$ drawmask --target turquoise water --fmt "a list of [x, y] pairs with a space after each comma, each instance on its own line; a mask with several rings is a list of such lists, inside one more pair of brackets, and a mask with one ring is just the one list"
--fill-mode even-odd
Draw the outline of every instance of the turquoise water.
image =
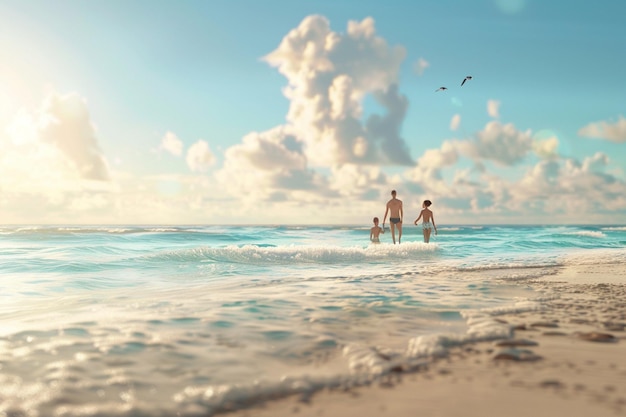
[[[253, 404], [265, 398], [344, 384], [356, 384], [376, 377], [388, 370], [388, 358], [404, 363], [422, 359], [428, 347], [419, 343], [430, 336], [453, 334], [472, 341], [466, 318], [472, 312], [497, 308], [530, 309], [537, 295], [518, 281], [550, 275], [569, 264], [626, 263], [626, 226], [444, 226], [430, 244], [424, 244], [418, 227], [406, 226], [401, 245], [392, 245], [388, 229], [380, 245], [368, 245], [369, 227], [251, 226], [84, 226], [0, 226], [0, 414], [18, 410], [26, 415], [210, 415], [234, 406]], [[501, 329], [479, 337], [499, 337]]]

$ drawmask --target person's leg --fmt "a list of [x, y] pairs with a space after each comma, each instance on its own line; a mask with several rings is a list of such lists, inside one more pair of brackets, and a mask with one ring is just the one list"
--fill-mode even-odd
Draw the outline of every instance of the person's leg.
[[428, 228], [424, 230], [424, 234], [425, 242], [428, 243], [429, 243], [431, 233], [431, 229], [429, 228]]
[[402, 231], [402, 223], [400, 223], [402, 222], [398, 223], [398, 230], [399, 234], [398, 239], [398, 243], [401, 243]]
[[392, 221], [390, 224], [391, 228], [392, 239], [394, 244], [396, 243], [395, 236], [395, 225]]

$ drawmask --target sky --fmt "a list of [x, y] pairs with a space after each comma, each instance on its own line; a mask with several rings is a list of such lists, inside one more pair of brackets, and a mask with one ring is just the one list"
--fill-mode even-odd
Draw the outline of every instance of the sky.
[[265, 0], [198, 1], [120, 0], [0, 0], [0, 224], [371, 224], [373, 216], [382, 218], [392, 189], [404, 203], [404, 223], [417, 219], [423, 199], [430, 199], [437, 224], [626, 224], [626, 23], [626, 3], [617, 1], [465, 0]]

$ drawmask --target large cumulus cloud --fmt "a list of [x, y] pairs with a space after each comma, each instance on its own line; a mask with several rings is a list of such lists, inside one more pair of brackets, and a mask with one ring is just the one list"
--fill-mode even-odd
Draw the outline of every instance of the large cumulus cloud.
[[[358, 195], [369, 194], [361, 189], [363, 178], [377, 179], [370, 167], [382, 165], [412, 165], [408, 146], [400, 134], [409, 101], [398, 90], [398, 72], [406, 53], [402, 47], [392, 47], [376, 33], [373, 19], [367, 18], [360, 22], [349, 21], [346, 34], [332, 31], [327, 19], [321, 16], [309, 16], [285, 36], [276, 49], [263, 58], [287, 78], [287, 85], [283, 90], [290, 103], [285, 125], [278, 126], [265, 132], [253, 132], [244, 137], [242, 142], [225, 150], [223, 167], [217, 174], [218, 180], [234, 194], [278, 200], [295, 191], [315, 194], [322, 201], [329, 197], [347, 193], [349, 188], [354, 187]], [[366, 97], [371, 97], [383, 111], [364, 117]]]
[[[389, 164], [411, 164], [407, 146], [400, 134], [400, 128], [404, 120], [408, 103], [405, 97], [399, 93], [397, 85], [399, 69], [407, 52], [401, 47], [390, 47], [384, 39], [376, 35], [374, 20], [369, 17], [360, 22], [350, 21], [345, 35], [332, 31], [327, 19], [321, 16], [309, 16], [283, 39], [278, 48], [263, 58], [289, 80], [283, 94], [291, 101], [287, 119], [294, 128], [294, 132], [303, 140], [311, 165], [330, 166], [340, 163]], [[363, 100], [370, 94], [384, 110], [384, 114], [375, 114], [363, 121]]]

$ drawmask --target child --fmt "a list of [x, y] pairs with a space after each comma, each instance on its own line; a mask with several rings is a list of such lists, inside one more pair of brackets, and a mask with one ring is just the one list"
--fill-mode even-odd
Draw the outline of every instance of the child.
[[423, 218], [422, 229], [423, 229], [424, 241], [425, 243], [429, 243], [431, 233], [434, 228], [435, 236], [437, 233], [437, 229], [435, 224], [434, 215], [432, 211], [428, 207], [432, 204], [430, 200], [424, 200], [423, 205], [422, 204], [423, 209], [418, 218], [414, 221], [415, 226], [420, 219]]
[[379, 238], [379, 234], [384, 233], [384, 229], [380, 227], [379, 226], [379, 219], [378, 217], [374, 217], [373, 221], [374, 225], [370, 230], [370, 241], [377, 244], [380, 243]]

